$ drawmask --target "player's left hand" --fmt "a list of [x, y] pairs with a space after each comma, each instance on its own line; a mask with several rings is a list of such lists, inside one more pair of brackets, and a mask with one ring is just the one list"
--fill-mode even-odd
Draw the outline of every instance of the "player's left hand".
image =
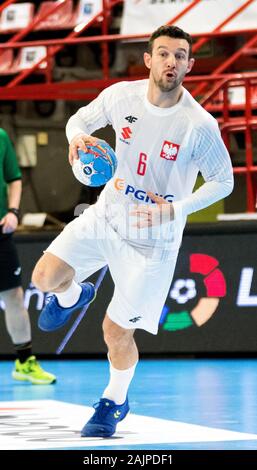
[[9, 212], [0, 220], [0, 224], [2, 227], [2, 233], [5, 234], [11, 233], [15, 231], [17, 227], [18, 223], [18, 219], [14, 213]]
[[167, 202], [163, 197], [157, 196], [151, 192], [147, 192], [147, 195], [156, 203], [155, 205], [145, 204], [139, 204], [132, 212], [131, 210], [129, 214], [136, 217], [136, 222], [132, 225], [135, 227], [142, 228], [156, 226], [173, 221], [174, 219], [174, 211], [172, 203]]

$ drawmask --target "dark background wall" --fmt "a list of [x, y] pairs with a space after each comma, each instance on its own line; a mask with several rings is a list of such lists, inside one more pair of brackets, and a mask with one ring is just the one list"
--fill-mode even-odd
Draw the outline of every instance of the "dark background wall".
[[[23, 180], [23, 190], [21, 204], [22, 215], [29, 212], [46, 212], [66, 223], [73, 218], [75, 206], [83, 202], [90, 203], [95, 202], [97, 195], [102, 188], [91, 189], [89, 190], [75, 179], [68, 161], [68, 143], [65, 132], [65, 127], [69, 117], [73, 114], [82, 106], [86, 105], [86, 102], [65, 102], [61, 101], [43, 102], [22, 101], [15, 103], [0, 103], [0, 127], [4, 128], [8, 133], [16, 150], [19, 163], [21, 167]], [[25, 164], [19, 152], [18, 140], [26, 135], [35, 139], [36, 165]], [[98, 130], [95, 135], [107, 141], [111, 146], [115, 147], [114, 133], [109, 125], [105, 128]], [[28, 147], [26, 151], [29, 159], [33, 150]]]
[[[187, 228], [184, 238], [171, 288], [164, 308], [158, 335], [154, 336], [142, 331], [137, 331], [136, 336], [140, 351], [146, 353], [190, 354], [227, 353], [245, 352], [246, 353], [257, 353], [257, 259], [256, 255], [257, 235], [256, 223], [250, 223], [201, 225]], [[48, 334], [44, 333], [37, 328], [37, 318], [44, 301], [44, 296], [30, 287], [30, 276], [34, 265], [44, 249], [56, 234], [52, 233], [31, 234], [33, 235], [15, 235], [23, 269], [24, 286], [31, 316], [35, 352], [41, 354], [54, 354], [60, 343], [75, 319], [76, 313], [68, 326], [56, 332]], [[107, 275], [98, 293], [96, 301], [90, 307], [88, 312], [64, 350], [65, 354], [96, 354], [105, 352], [105, 347], [102, 339], [101, 324], [105, 312], [112, 295], [113, 285], [110, 276]], [[204, 318], [207, 311], [201, 311], [197, 318], [193, 318], [193, 312], [201, 299], [211, 299], [215, 293], [220, 296], [218, 306], [209, 319], [205, 319], [200, 327], [196, 325], [200, 318]], [[12, 347], [4, 326], [3, 315], [0, 315], [0, 354], [12, 354]], [[197, 270], [204, 270], [205, 274], [190, 272], [193, 257], [200, 255]], [[244, 301], [245, 305], [239, 305], [239, 291]], [[252, 274], [244, 280], [245, 269]], [[190, 292], [189, 286], [195, 285], [195, 293]], [[186, 286], [184, 281], [189, 281]]]

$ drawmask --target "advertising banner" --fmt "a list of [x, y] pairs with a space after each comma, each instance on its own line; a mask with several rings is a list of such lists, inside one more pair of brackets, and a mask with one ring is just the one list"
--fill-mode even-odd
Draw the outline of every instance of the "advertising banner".
[[[121, 27], [121, 34], [145, 34], [150, 33], [160, 26], [169, 22], [191, 4], [193, 0], [124, 0], [124, 9]], [[240, 7], [247, 2], [244, 0], [203, 0], [176, 21], [176, 25], [180, 27], [191, 34], [197, 33], [211, 32]], [[227, 24], [222, 27], [221, 31], [251, 30], [256, 28], [257, 20], [257, 1], [253, 1], [246, 9], [244, 9]]]
[[[239, 352], [253, 353], [257, 351], [257, 231], [238, 231], [234, 234], [234, 229], [208, 233], [207, 229], [186, 230], [175, 273], [161, 316], [158, 335], [155, 336], [140, 330], [136, 330], [136, 340], [141, 352], [150, 353], [174, 353], [178, 354], [191, 353], [235, 353]], [[30, 312], [33, 336], [33, 348], [35, 353], [46, 354], [54, 354], [59, 345], [77, 317], [77, 312], [72, 318], [68, 325], [61, 329], [51, 333], [44, 333], [37, 328], [38, 315], [45, 302], [45, 295], [30, 284], [30, 276], [35, 263], [51, 240], [40, 237], [33, 241], [25, 236], [16, 236], [17, 244], [23, 269], [23, 277], [25, 293], [25, 303]], [[108, 272], [99, 290], [96, 300], [89, 308], [87, 313], [62, 353], [72, 354], [93, 354], [104, 353], [106, 349], [102, 337], [101, 323], [113, 293], [113, 283]], [[0, 315], [0, 354], [9, 354], [13, 352], [4, 324], [4, 315]], [[142, 302], [144, 302], [144, 293], [142, 293]], [[91, 279], [96, 280], [97, 274]]]

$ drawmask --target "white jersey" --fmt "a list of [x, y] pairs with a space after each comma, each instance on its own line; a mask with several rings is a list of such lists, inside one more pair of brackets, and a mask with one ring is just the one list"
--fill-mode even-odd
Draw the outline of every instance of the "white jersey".
[[[107, 184], [101, 194], [100, 201], [105, 200], [105, 214], [107, 219], [121, 236], [136, 244], [145, 245], [153, 244], [162, 247], [165, 239], [174, 240], [171, 246], [175, 248], [179, 246], [187, 215], [204, 208], [229, 194], [233, 187], [233, 176], [230, 158], [221, 137], [217, 122], [210, 114], [199, 105], [185, 88], [178, 103], [170, 108], [160, 108], [150, 103], [147, 98], [148, 79], [129, 82], [120, 82], [109, 87], [100, 93], [98, 97], [87, 106], [80, 108], [78, 112], [69, 119], [66, 130], [69, 143], [73, 137], [82, 132], [90, 135], [96, 130], [110, 124], [116, 132], [116, 152], [118, 165], [115, 175]], [[147, 190], [163, 197], [174, 205], [176, 224], [166, 224], [164, 231], [159, 228], [152, 229], [151, 236], [145, 234], [146, 231], [141, 229], [140, 235], [128, 231], [129, 212], [131, 203], [136, 204], [144, 203], [153, 204], [147, 195]], [[197, 175], [200, 170], [205, 182], [200, 188], [192, 194]]]

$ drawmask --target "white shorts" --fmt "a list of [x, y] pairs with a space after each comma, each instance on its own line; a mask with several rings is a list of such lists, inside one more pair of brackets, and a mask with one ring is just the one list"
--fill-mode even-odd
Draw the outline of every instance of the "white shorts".
[[110, 319], [124, 329], [143, 329], [153, 334], [157, 334], [160, 316], [170, 287], [175, 268], [178, 253], [178, 249], [170, 254], [167, 261], [145, 256], [118, 235], [108, 223], [96, 215], [94, 204], [81, 215], [66, 226], [62, 232], [50, 245], [46, 251], [51, 253], [63, 260], [75, 270], [75, 280], [81, 282], [106, 265], [108, 265], [115, 287], [112, 299], [107, 309], [107, 313]]

